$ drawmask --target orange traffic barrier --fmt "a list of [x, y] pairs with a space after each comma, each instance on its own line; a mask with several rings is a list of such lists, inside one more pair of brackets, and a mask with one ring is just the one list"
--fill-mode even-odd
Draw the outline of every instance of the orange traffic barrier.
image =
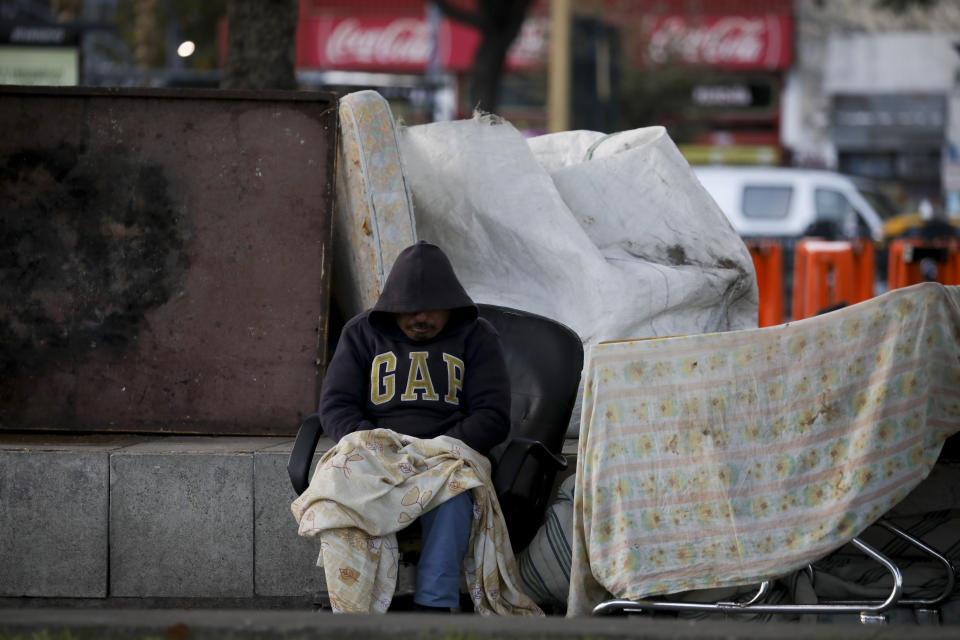
[[758, 326], [763, 327], [776, 325], [782, 323], [784, 314], [783, 283], [783, 266], [782, 249], [780, 243], [774, 240], [751, 240], [746, 243], [754, 264], [759, 293]]
[[924, 241], [918, 238], [902, 238], [894, 240], [890, 243], [888, 268], [888, 288], [893, 289], [905, 287], [932, 279], [946, 285], [960, 285], [960, 239], [948, 239]]
[[794, 259], [794, 273], [792, 299], [792, 314], [794, 320], [810, 317], [826, 309], [841, 305], [851, 304], [856, 294], [854, 284], [854, 260], [852, 244], [846, 241], [828, 241], [816, 239], [803, 239], [796, 244]]
[[854, 280], [854, 290], [851, 304], [861, 302], [872, 298], [874, 294], [875, 263], [875, 249], [872, 241], [868, 239], [858, 239], [852, 241]]

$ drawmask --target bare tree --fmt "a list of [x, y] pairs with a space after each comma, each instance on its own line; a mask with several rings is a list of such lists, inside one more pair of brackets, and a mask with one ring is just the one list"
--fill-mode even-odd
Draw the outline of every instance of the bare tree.
[[500, 81], [504, 70], [507, 52], [519, 32], [531, 4], [531, 0], [477, 0], [476, 7], [473, 11], [469, 11], [446, 0], [433, 0], [438, 7], [451, 18], [477, 28], [481, 33], [481, 41], [476, 52], [471, 71], [470, 98], [472, 106], [488, 112], [495, 112], [499, 104]]
[[298, 0], [229, 0], [227, 7], [228, 33], [226, 63], [221, 88], [253, 90], [278, 89], [287, 90], [296, 88], [295, 63], [295, 38], [298, 15]]

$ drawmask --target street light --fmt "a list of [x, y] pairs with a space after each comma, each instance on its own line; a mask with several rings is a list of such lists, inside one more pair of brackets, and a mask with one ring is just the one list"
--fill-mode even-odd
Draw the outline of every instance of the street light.
[[194, 42], [189, 40], [181, 42], [177, 49], [177, 54], [182, 58], [188, 57], [194, 53], [196, 47]]

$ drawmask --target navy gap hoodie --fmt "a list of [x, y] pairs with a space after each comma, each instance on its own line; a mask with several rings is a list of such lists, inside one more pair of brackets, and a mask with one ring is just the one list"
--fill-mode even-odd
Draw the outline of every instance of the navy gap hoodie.
[[[384, 428], [423, 439], [449, 434], [483, 454], [504, 440], [509, 432], [510, 386], [499, 336], [491, 324], [478, 316], [478, 309], [457, 278], [449, 260], [438, 246], [421, 241], [401, 252], [391, 270], [375, 307], [352, 318], [344, 327], [324, 379], [319, 408], [320, 422], [326, 434], [336, 441], [348, 433], [363, 429]], [[450, 316], [442, 331], [431, 340], [415, 341], [405, 335], [397, 325], [394, 314], [439, 309], [450, 309]]]

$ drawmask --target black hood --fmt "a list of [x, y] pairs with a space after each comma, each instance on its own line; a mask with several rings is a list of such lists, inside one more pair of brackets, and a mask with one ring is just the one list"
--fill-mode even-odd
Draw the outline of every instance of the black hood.
[[388, 276], [382, 293], [370, 313], [370, 322], [379, 328], [393, 330], [397, 326], [392, 314], [429, 310], [448, 309], [452, 313], [444, 332], [476, 319], [478, 315], [478, 309], [459, 281], [448, 258], [438, 246], [421, 241], [401, 251]]

